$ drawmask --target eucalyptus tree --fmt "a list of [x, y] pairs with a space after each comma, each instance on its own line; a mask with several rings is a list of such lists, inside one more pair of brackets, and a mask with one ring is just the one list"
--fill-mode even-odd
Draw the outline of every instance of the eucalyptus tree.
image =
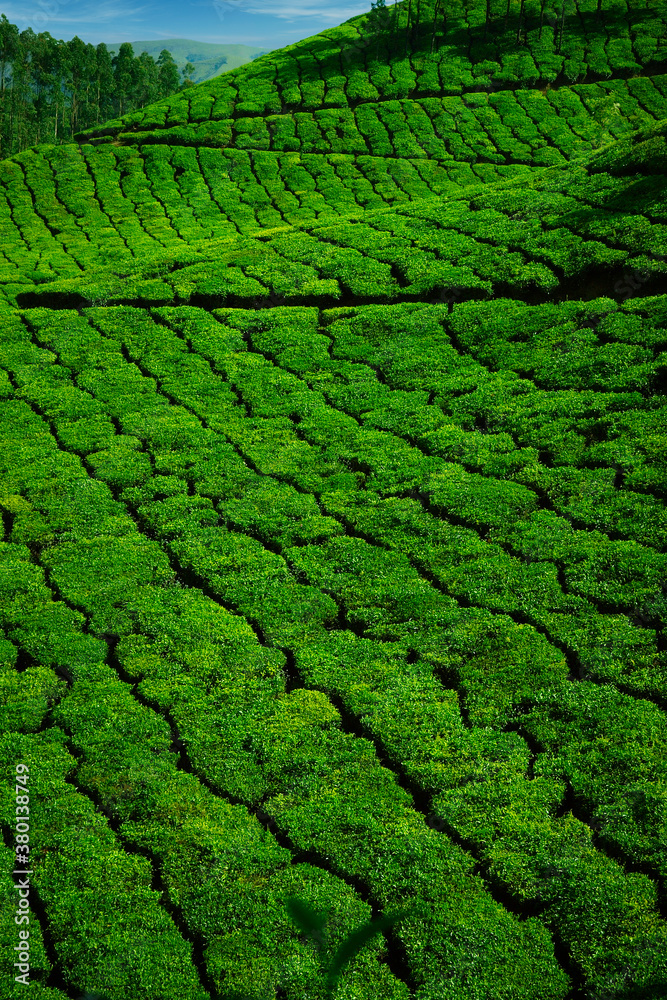
[[42, 32], [37, 35], [32, 54], [33, 82], [36, 92], [33, 98], [35, 112], [36, 142], [56, 142], [58, 134], [58, 117], [64, 106], [64, 98], [62, 84], [62, 53], [63, 43], [55, 39], [47, 32]]
[[372, 0], [371, 6], [371, 10], [368, 16], [368, 22], [372, 34], [376, 39], [376, 58], [379, 58], [379, 50], [381, 38], [387, 35], [387, 30], [389, 26], [389, 21], [390, 15], [384, 0]]
[[69, 94], [69, 113], [70, 139], [80, 126], [84, 128], [91, 116], [90, 101], [90, 93], [97, 62], [95, 48], [90, 44], [85, 43], [77, 36], [66, 42], [65, 85]]
[[407, 57], [409, 40], [410, 38], [410, 26], [412, 7], [412, 0], [408, 0], [407, 15], [405, 37], [405, 41], [404, 58]]
[[139, 107], [142, 108], [156, 102], [160, 96], [159, 68], [152, 56], [143, 51], [136, 62], [137, 79], [136, 90], [136, 97]]
[[561, 13], [560, 28], [557, 48], [556, 51], [559, 55], [561, 52], [563, 38], [564, 26], [566, 8], [566, 0], [561, 0]]
[[484, 40], [486, 40], [488, 30], [491, 19], [491, 0], [486, 0], [485, 22], [484, 35]]
[[[0, 160], [36, 143], [70, 141], [76, 132], [169, 96], [181, 89], [179, 71], [169, 51], [163, 48], [157, 63], [146, 51], [135, 57], [130, 43], [123, 43], [113, 59], [104, 42], [95, 47], [76, 36], [67, 42], [53, 38], [48, 32], [35, 33], [30, 27], [21, 34], [3, 13], [0, 17]], [[196, 67], [189, 63], [184, 70], [190, 75]], [[189, 78], [184, 86], [194, 85]]]
[[[442, 11], [445, 24], [446, 26], [446, 15], [444, 11], [443, 0], [435, 0], [435, 4], [433, 12], [433, 20], [430, 53], [432, 54], [434, 50], [438, 23], [438, 16]], [[490, 3], [490, 0], [486, 1]]]
[[36, 47], [37, 37], [31, 28], [26, 28], [18, 37], [18, 43], [12, 63], [12, 83], [7, 104], [7, 109], [4, 119], [4, 137], [10, 151], [7, 155], [26, 147], [33, 141], [35, 115], [32, 97], [33, 71], [32, 54]]
[[515, 40], [518, 45], [520, 42], [521, 25], [524, 14], [524, 6], [525, 0], [520, 0], [520, 4], [519, 8], [517, 26], [517, 31]]
[[186, 89], [186, 88], [194, 86], [194, 84], [191, 78], [192, 73], [194, 72], [196, 67], [188, 61], [183, 68], [182, 71], [184, 79], [181, 89]]
[[122, 117], [124, 110], [128, 110], [127, 105], [131, 102], [130, 95], [133, 82], [133, 73], [134, 53], [131, 43], [122, 43], [117, 54], [111, 60], [114, 71], [114, 78], [116, 94], [118, 117]]
[[113, 117], [114, 111], [115, 81], [112, 58], [105, 43], [99, 43], [96, 49], [96, 61], [93, 76], [94, 86], [96, 91], [95, 112], [95, 125], [99, 125], [100, 122]]
[[157, 61], [158, 71], [158, 79], [160, 90], [160, 98], [168, 96], [174, 93], [178, 90], [180, 81], [177, 65], [171, 54], [168, 50], [162, 49]]
[[4, 98], [6, 83], [6, 72], [7, 66], [12, 64], [18, 52], [19, 40], [19, 34], [17, 26], [9, 22], [4, 12], [0, 17], [0, 99]]

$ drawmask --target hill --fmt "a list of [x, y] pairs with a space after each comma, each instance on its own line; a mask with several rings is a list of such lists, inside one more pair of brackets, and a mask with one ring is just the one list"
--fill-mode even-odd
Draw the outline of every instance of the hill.
[[[266, 52], [259, 47], [236, 44], [214, 44], [184, 39], [168, 39], [131, 42], [135, 56], [145, 51], [157, 61], [162, 50], [167, 49], [181, 70], [188, 62], [196, 67], [190, 79], [196, 84], [246, 64]], [[113, 55], [118, 54], [119, 44], [107, 44], [108, 51]]]
[[[327, 967], [343, 939], [369, 919], [411, 911], [367, 944], [344, 968], [335, 1000], [650, 1000], [667, 996], [667, 649], [664, 626], [667, 603], [667, 278], [667, 5], [581, 0], [559, 18], [535, 3], [434, 6], [423, 0], [362, 16], [77, 136], [76, 144], [34, 146], [0, 163], [1, 472], [0, 758], [18, 782], [4, 797], [6, 863], [30, 861], [30, 991], [49, 1000], [102, 989], [110, 1000], [325, 1000]], [[289, 908], [294, 896], [321, 914], [314, 940], [298, 932]], [[5, 875], [4, 956], [16, 954], [15, 893]], [[16, 809], [29, 796], [29, 834]]]

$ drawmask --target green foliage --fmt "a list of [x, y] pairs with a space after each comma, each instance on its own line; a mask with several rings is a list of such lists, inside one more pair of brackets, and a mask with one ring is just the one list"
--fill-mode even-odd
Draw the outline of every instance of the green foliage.
[[[365, 945], [369, 941], [377, 934], [388, 930], [414, 910], [414, 908], [404, 910], [400, 913], [379, 918], [353, 931], [341, 944], [331, 962], [327, 975], [327, 990], [330, 997], [334, 996], [343, 969]], [[326, 915], [319, 913], [296, 898], [287, 900], [288, 910], [292, 919], [299, 928], [317, 943], [321, 942], [326, 923]]]
[[[365, 945], [370, 940], [376, 935], [388, 930], [413, 910], [405, 910], [400, 913], [379, 918], [358, 928], [347, 936], [334, 955], [327, 973], [327, 996], [333, 998], [343, 969]], [[291, 897], [286, 900], [287, 909], [294, 924], [314, 941], [319, 948], [322, 941], [327, 920], [327, 916], [318, 912], [296, 897]], [[111, 1000], [105, 994], [94, 992], [86, 992], [78, 1000]], [[240, 1000], [248, 1000], [247, 995], [235, 993], [234, 997]]]
[[[131, 44], [123, 43], [113, 59], [104, 42], [96, 47], [84, 43], [76, 36], [68, 42], [56, 41], [46, 31], [37, 35], [30, 29], [21, 32], [2, 15], [2, 97], [0, 101], [0, 146], [3, 158], [37, 143], [71, 141], [73, 134], [80, 129], [98, 125], [103, 121], [170, 96], [180, 89], [178, 70], [169, 52], [163, 48], [157, 61], [145, 51], [135, 57]], [[11, 68], [11, 86], [5, 91], [6, 71]]]
[[[606, 10], [603, 32], [592, 9], [451, 5], [412, 0], [362, 16], [173, 97], [150, 96], [179, 70], [120, 49], [114, 61], [73, 40], [65, 94], [40, 76], [51, 48], [47, 37], [19, 39], [4, 19], [0, 33], [16, 74], [0, 99], [0, 120], [19, 130], [31, 80], [44, 93], [34, 127], [80, 108], [76, 144], [35, 145], [4, 161], [0, 175], [0, 629], [0, 761], [9, 773], [20, 759], [30, 765], [33, 876], [62, 978], [75, 990], [98, 985], [113, 1000], [203, 1000], [206, 995], [327, 1000], [561, 1000], [570, 995], [619, 1000], [664, 993], [667, 932], [657, 887], [666, 871], [665, 436], [667, 329], [664, 144], [667, 115], [663, 16], [637, 4]], [[52, 971], [35, 919], [35, 993]], [[99, 74], [101, 119], [84, 122], [97, 98], [81, 102], [92, 70]], [[0, 796], [5, 824], [14, 822], [11, 787]], [[385, 956], [388, 929], [406, 977]]]

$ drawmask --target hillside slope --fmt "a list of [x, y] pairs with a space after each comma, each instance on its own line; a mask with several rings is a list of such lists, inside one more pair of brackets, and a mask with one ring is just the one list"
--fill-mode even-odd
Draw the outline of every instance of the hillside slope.
[[430, 297], [444, 301], [507, 297], [531, 303], [614, 296], [630, 271], [642, 272], [643, 296], [667, 287], [667, 174], [667, 118], [605, 148], [581, 165], [540, 171], [533, 178], [469, 187], [444, 199], [427, 198], [400, 207], [371, 210], [349, 221], [281, 227], [250, 236], [210, 241], [182, 252], [156, 255], [147, 266], [120, 272], [91, 269], [83, 276], [44, 284], [32, 293], [19, 293], [18, 305], [62, 307], [89, 304], [101, 298], [108, 304], [266, 306], [282, 302], [323, 306], [415, 301]]
[[[562, 23], [531, 1], [511, 8], [475, 2], [436, 12], [424, 1], [410, 35], [403, 3], [379, 32], [365, 15], [78, 137], [77, 145], [34, 147], [0, 163], [0, 513], [0, 759], [30, 792], [30, 987], [39, 1000], [75, 1000], [88, 988], [115, 1000], [325, 1000], [327, 966], [345, 936], [370, 919], [413, 907], [391, 930], [375, 936], [344, 969], [335, 1000], [651, 1000], [667, 996], [667, 551], [667, 4], [624, 4], [579, 0]], [[15, 891], [4, 874], [0, 1000], [14, 1000]], [[5, 861], [25, 863], [27, 841], [15, 842], [17, 786], [2, 797]], [[314, 941], [299, 933], [289, 914], [291, 896], [321, 912], [323, 931]]]

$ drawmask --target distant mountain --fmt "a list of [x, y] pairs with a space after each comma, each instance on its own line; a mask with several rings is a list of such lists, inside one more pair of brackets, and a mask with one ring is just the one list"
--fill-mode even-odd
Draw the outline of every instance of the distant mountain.
[[[157, 61], [161, 51], [167, 48], [177, 64], [180, 72], [188, 61], [197, 67], [191, 78], [194, 83], [199, 83], [236, 68], [271, 50], [239, 44], [213, 44], [185, 39], [168, 39], [130, 42], [136, 57], [145, 51]], [[117, 54], [121, 43], [106, 44], [108, 49], [112, 54]]]

